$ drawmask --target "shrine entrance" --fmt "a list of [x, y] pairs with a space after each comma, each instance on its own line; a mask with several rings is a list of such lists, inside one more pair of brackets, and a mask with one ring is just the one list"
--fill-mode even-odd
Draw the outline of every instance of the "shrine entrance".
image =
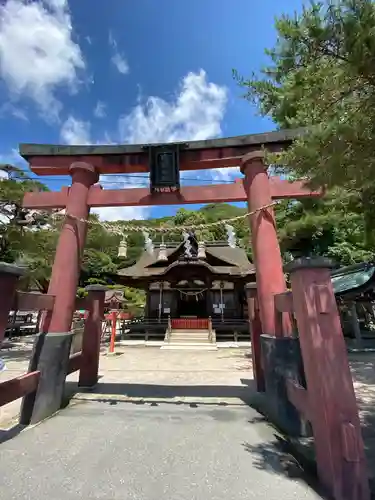
[[209, 314], [207, 304], [206, 291], [192, 288], [187, 290], [178, 290], [178, 296], [177, 317], [182, 318], [208, 318]]
[[[248, 216], [251, 227], [253, 253], [259, 303], [259, 312], [263, 331], [275, 336], [282, 335], [277, 324], [273, 296], [286, 290], [282, 261], [275, 225], [273, 206], [276, 199], [313, 197], [322, 195], [308, 188], [303, 181], [290, 182], [277, 177], [268, 177], [264, 149], [274, 152], [284, 149], [301, 133], [297, 129], [222, 139], [172, 144], [110, 146], [58, 146], [31, 144], [20, 145], [20, 153], [29, 163], [32, 171], [38, 175], [69, 175], [72, 179], [72, 186], [57, 192], [26, 193], [23, 203], [24, 208], [45, 210], [65, 209], [66, 213], [55, 257], [49, 289], [49, 293], [55, 297], [54, 310], [48, 313], [43, 324], [43, 330], [56, 333], [69, 331], [75, 307], [75, 300], [82, 254], [85, 244], [90, 207], [102, 207], [176, 205], [229, 202], [247, 202], [249, 210]], [[240, 167], [244, 177], [228, 184], [216, 184], [193, 186], [181, 185], [181, 174], [185, 171], [221, 168]], [[98, 183], [100, 175], [139, 173], [150, 172], [150, 188], [118, 189], [103, 189]], [[243, 262], [241, 257], [237, 267], [237, 287], [246, 285], [240, 278], [247, 278], [248, 261]], [[151, 276], [151, 268], [160, 264], [145, 265], [145, 272], [138, 278], [144, 282]], [[223, 279], [227, 271], [231, 274], [231, 259], [229, 255], [228, 267], [221, 263]], [[285, 314], [284, 333], [291, 333], [291, 326]], [[181, 228], [181, 238], [185, 238], [189, 231], [189, 227]], [[211, 313], [216, 309], [212, 306], [220, 303], [216, 300], [211, 302]], [[197, 260], [201, 260], [199, 256], [205, 248], [198, 248]], [[162, 247], [159, 253], [169, 261]], [[220, 261], [220, 255], [216, 253], [212, 260]], [[229, 221], [217, 221], [223, 225]]]
[[[23, 202], [24, 208], [44, 210], [62, 209], [66, 211], [56, 252], [48, 293], [55, 298], [52, 310], [47, 312], [42, 326], [44, 332], [53, 333], [69, 332], [76, 307], [76, 293], [82, 256], [85, 245], [90, 208], [103, 207], [173, 205], [231, 202], [247, 202], [249, 212], [242, 217], [248, 217], [252, 236], [251, 241], [253, 252], [259, 320], [252, 314], [251, 297], [247, 290], [247, 308], [236, 298], [244, 295], [245, 286], [254, 281], [244, 249], [242, 255], [233, 248], [235, 255], [226, 255], [223, 247], [219, 252], [202, 241], [197, 241], [196, 254], [191, 252], [191, 226], [175, 228], [179, 230], [184, 247], [184, 258], [176, 264], [171, 262], [168, 246], [162, 240], [156, 256], [150, 232], [169, 233], [167, 228], [137, 228], [133, 223], [126, 231], [140, 230], [144, 235], [145, 247], [153, 256], [142, 266], [138, 265], [138, 280], [144, 286], [152, 280], [157, 289], [147, 305], [152, 314], [156, 314], [153, 326], [159, 325], [167, 334], [166, 325], [169, 315], [173, 320], [175, 303], [165, 303], [172, 293], [163, 286], [164, 278], [177, 266], [190, 274], [190, 266], [205, 267], [212, 276], [233, 287], [231, 293], [226, 293], [212, 281], [206, 287], [211, 287], [211, 293], [206, 295], [208, 318], [216, 314], [218, 323], [224, 323], [230, 308], [235, 321], [234, 311], [249, 312], [253, 350], [253, 370], [258, 389], [262, 390], [262, 373], [259, 344], [262, 332], [277, 338], [290, 335], [292, 331], [289, 315], [282, 312], [281, 324], [275, 308], [275, 295], [286, 292], [286, 285], [281, 254], [277, 235], [273, 206], [278, 199], [295, 199], [321, 196], [321, 191], [312, 191], [304, 181], [288, 181], [276, 176], [268, 177], [265, 151], [278, 152], [289, 146], [300, 134], [301, 130], [288, 130], [262, 134], [187, 143], [109, 146], [59, 146], [27, 144], [20, 145], [20, 153], [30, 165], [31, 170], [38, 175], [70, 175], [72, 180], [71, 186], [58, 192], [32, 192], [25, 195]], [[243, 176], [231, 183], [190, 186], [181, 185], [181, 174], [186, 171], [222, 168], [239, 167]], [[150, 172], [150, 188], [120, 189], [103, 189], [98, 183], [101, 175]], [[176, 304], [185, 315], [195, 312], [197, 316], [204, 313], [204, 299], [194, 306], [187, 301]], [[212, 224], [226, 226], [229, 247], [236, 247], [234, 231], [230, 220], [221, 220]], [[135, 285], [134, 273], [128, 276], [124, 269], [124, 284]], [[232, 296], [228, 308], [223, 296]], [[122, 241], [122, 248], [126, 249], [126, 241]], [[160, 280], [154, 279], [159, 271]]]

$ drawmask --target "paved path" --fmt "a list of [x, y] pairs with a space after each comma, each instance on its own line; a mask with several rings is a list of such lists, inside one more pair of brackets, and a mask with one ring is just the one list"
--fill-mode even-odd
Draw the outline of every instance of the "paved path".
[[[307, 484], [307, 479], [282, 446], [282, 442], [263, 418], [247, 405], [253, 389], [250, 351], [246, 349], [221, 349], [215, 352], [179, 351], [165, 351], [155, 348], [117, 347], [118, 356], [107, 356], [103, 351], [100, 363], [100, 382], [94, 393], [76, 393], [70, 406], [53, 418], [0, 444], [0, 499], [65, 500], [89, 498], [93, 500], [142, 499], [216, 499], [241, 498], [314, 499], [321, 498]], [[366, 448], [370, 458], [375, 457], [373, 410], [375, 398], [374, 355], [350, 357], [361, 414]], [[0, 381], [25, 373], [31, 348], [30, 343], [2, 352], [9, 370], [0, 374]], [[20, 400], [0, 408], [0, 440], [13, 435], [1, 430], [14, 424]], [[68, 377], [67, 390], [76, 390], [77, 373]]]
[[[241, 349], [226, 349], [215, 352], [165, 351], [158, 349], [124, 348], [114, 357], [102, 355], [100, 366], [101, 378], [95, 392], [76, 394], [70, 405], [54, 417], [7, 440], [0, 444], [0, 499], [24, 500], [162, 500], [235, 500], [254, 498], [272, 500], [313, 500], [321, 498], [307, 483], [307, 479], [299, 467], [283, 449], [282, 442], [260, 415], [246, 405], [252, 389], [250, 351]], [[10, 370], [20, 369], [18, 361], [8, 359]], [[68, 391], [76, 389], [73, 375], [67, 384]], [[10, 434], [3, 432], [3, 440]]]
[[236, 407], [213, 405], [144, 404], [83, 401], [74, 403], [56, 416], [0, 445], [0, 497], [5, 499], [50, 500], [158, 500], [162, 499], [191, 500], [265, 499], [270, 500], [315, 500], [321, 498], [307, 484], [300, 469], [280, 448], [273, 431], [257, 412], [245, 406]]

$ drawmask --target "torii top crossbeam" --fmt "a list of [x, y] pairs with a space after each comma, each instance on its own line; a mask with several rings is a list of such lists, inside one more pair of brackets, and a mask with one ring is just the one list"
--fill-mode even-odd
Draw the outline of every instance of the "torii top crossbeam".
[[[151, 145], [122, 145], [76, 146], [29, 144], [20, 144], [20, 153], [29, 163], [32, 171], [39, 176], [70, 175], [70, 165], [77, 162], [85, 162], [91, 165], [98, 174], [120, 174], [149, 172], [149, 158], [147, 148]], [[303, 132], [298, 129], [219, 139], [180, 143], [179, 166], [180, 171], [220, 168], [240, 166], [242, 158], [247, 154], [264, 148], [272, 152], [278, 152], [289, 146], [293, 140]], [[231, 184], [216, 184], [205, 186], [182, 186], [178, 193], [150, 193], [149, 188], [138, 188], [110, 190], [103, 190], [98, 186], [93, 186], [88, 197], [88, 205], [92, 207], [150, 205], [164, 205], [225, 202], [242, 202], [248, 200], [241, 179]], [[290, 182], [273, 176], [270, 180], [271, 197], [275, 199], [308, 197], [318, 195], [306, 187], [303, 181]], [[28, 193], [24, 199], [24, 207], [34, 209], [65, 208], [67, 201], [67, 187], [58, 192]]]
[[[32, 171], [38, 175], [69, 175], [69, 166], [72, 161], [87, 161], [95, 167], [99, 174], [116, 174], [149, 172], [148, 157], [146, 149], [151, 144], [137, 145], [81, 145], [75, 146], [36, 144], [20, 144], [20, 153], [29, 163]], [[177, 143], [184, 147], [180, 153], [180, 170], [196, 170], [239, 166], [241, 158], [247, 153], [258, 150], [263, 147], [272, 152], [278, 152], [284, 149], [302, 133], [303, 129], [288, 130], [226, 138]]]

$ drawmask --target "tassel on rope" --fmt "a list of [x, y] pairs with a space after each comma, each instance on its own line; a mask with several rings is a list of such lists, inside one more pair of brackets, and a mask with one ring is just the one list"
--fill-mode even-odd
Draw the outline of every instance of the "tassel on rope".
[[199, 241], [198, 244], [198, 253], [197, 255], [198, 259], [206, 259], [205, 242], [203, 241]]
[[192, 251], [191, 253], [192, 246], [190, 242], [190, 236], [188, 232], [185, 231], [181, 234], [183, 234], [184, 241], [185, 255], [190, 258], [191, 256], [192, 258]]
[[145, 243], [145, 248], [147, 252], [151, 255], [153, 255], [154, 251], [154, 246], [151, 238], [149, 232], [145, 231], [142, 231]]
[[126, 258], [127, 256], [127, 236], [125, 235], [123, 235], [122, 239], [119, 244], [118, 253], [118, 257], [122, 258]]
[[233, 226], [229, 225], [230, 224], [225, 224], [225, 226], [227, 233], [227, 237], [228, 245], [232, 248], [236, 248], [236, 238], [235, 236], [236, 234], [234, 230]]
[[168, 261], [167, 251], [167, 247], [164, 241], [164, 236], [163, 234], [161, 243], [159, 247], [158, 261], [164, 261], [164, 262]]

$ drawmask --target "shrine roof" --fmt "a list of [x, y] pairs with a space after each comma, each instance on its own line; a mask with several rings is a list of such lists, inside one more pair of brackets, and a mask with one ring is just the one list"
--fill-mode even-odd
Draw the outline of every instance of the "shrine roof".
[[124, 301], [124, 291], [122, 290], [118, 290], [115, 289], [111, 290], [107, 290], [105, 293], [105, 303], [116, 302], [120, 302]]
[[[20, 155], [26, 159], [35, 156], [61, 156], [118, 155], [146, 153], [145, 147], [150, 146], [157, 146], [164, 145], [161, 143], [126, 145], [61, 145], [43, 144], [23, 143], [19, 145]], [[305, 129], [300, 128], [298, 129], [289, 129], [256, 134], [252, 134], [226, 138], [213, 139], [174, 143], [180, 144], [185, 146], [187, 150], [193, 150], [236, 147], [247, 146], [260, 147], [264, 145], [273, 144], [281, 145], [290, 143], [299, 136], [302, 135]]]
[[373, 290], [375, 286], [375, 264], [371, 262], [366, 262], [341, 268], [336, 270], [331, 273], [332, 285], [336, 296], [354, 296], [362, 294], [366, 291]]
[[[238, 248], [232, 248], [228, 246], [215, 244], [206, 244], [206, 253], [217, 259], [222, 260], [222, 265], [211, 266], [204, 260], [197, 260], [194, 264], [184, 261], [180, 264], [186, 266], [199, 264], [208, 268], [213, 273], [219, 275], [230, 275], [234, 277], [244, 277], [255, 273], [255, 268], [253, 264], [249, 262], [245, 250]], [[144, 252], [138, 261], [132, 266], [119, 270], [118, 276], [136, 279], [145, 279], [164, 275], [173, 265], [179, 265], [178, 256], [172, 261], [166, 262], [165, 266], [155, 267], [151, 267], [158, 262], [158, 248], [155, 247], [153, 255]], [[167, 247], [166, 252], [168, 259], [181, 248], [183, 244]]]

